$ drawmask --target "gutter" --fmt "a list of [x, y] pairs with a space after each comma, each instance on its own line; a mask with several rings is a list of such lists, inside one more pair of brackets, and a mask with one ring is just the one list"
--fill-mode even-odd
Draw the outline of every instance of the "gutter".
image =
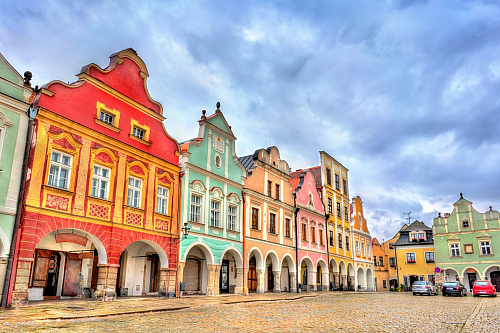
[[182, 172], [180, 173], [179, 174], [179, 180], [178, 201], [177, 222], [178, 226], [177, 233], [178, 231], [177, 239], [177, 243], [176, 264], [176, 272], [175, 293], [175, 297], [178, 298], [180, 297], [179, 284], [179, 271], [180, 249], [180, 242], [181, 226], [180, 228], [181, 204], [182, 180], [184, 173]]
[[245, 271], [246, 265], [246, 251], [245, 253], [246, 247], [246, 241], [245, 243], [246, 235], [245, 237], [246, 229], [246, 209], [245, 192], [242, 188], [241, 194], [242, 196], [243, 210], [242, 208], [243, 220], [243, 228], [242, 232], [243, 238], [242, 250], [243, 262], [243, 271], [242, 275], [243, 281], [242, 285], [243, 287], [243, 293], [244, 295], [248, 295], [246, 285], [246, 280], [245, 275], [246, 269]]
[[[296, 270], [296, 287], [297, 293], [300, 293], [299, 286], [299, 278], [298, 249], [298, 225], [297, 216], [300, 209], [301, 208], [295, 207], [294, 215], [295, 223], [295, 237], [296, 241], [295, 242], [296, 262], [297, 269]], [[295, 200], [295, 193], [293, 193], [294, 197], [294, 202]]]

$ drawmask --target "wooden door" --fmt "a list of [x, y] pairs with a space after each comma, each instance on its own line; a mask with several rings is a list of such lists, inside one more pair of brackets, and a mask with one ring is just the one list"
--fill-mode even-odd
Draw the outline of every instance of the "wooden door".
[[492, 285], [496, 286], [496, 291], [499, 292], [500, 292], [500, 271], [495, 271], [490, 274], [490, 281], [492, 284]]
[[80, 289], [79, 283], [81, 270], [82, 262], [78, 253], [67, 253], [66, 264], [64, 278], [63, 290], [62, 295], [65, 296], [76, 296]]
[[38, 249], [36, 253], [36, 257], [34, 270], [33, 281], [32, 283], [33, 287], [45, 287], [47, 284], [47, 279], [49, 267], [50, 256], [51, 250], [42, 250]]
[[257, 278], [256, 265], [256, 261], [255, 257], [252, 257], [250, 260], [249, 264], [248, 281], [248, 287], [249, 291], [256, 291], [257, 287]]
[[[95, 290], [94, 291], [97, 289], [98, 279], [98, 255], [99, 254], [95, 253], [93, 259], [92, 273], [91, 282], [91, 288]], [[118, 281], [118, 278], [117, 279]]]

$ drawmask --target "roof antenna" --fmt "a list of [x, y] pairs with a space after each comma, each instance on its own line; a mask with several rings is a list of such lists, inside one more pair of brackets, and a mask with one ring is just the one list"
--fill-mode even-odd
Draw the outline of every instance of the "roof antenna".
[[407, 213], [402, 213], [408, 216], [407, 218], [408, 220], [408, 225], [410, 225], [411, 217], [411, 211]]

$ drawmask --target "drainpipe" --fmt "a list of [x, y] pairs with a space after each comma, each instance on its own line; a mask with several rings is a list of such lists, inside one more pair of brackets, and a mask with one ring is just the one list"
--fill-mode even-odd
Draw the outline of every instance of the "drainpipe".
[[397, 258], [397, 247], [393, 244], [395, 255], [395, 259], [397, 275], [397, 285], [396, 287], [397, 289], [400, 285], [399, 278], [399, 270]]
[[[295, 237], [296, 241], [295, 241], [296, 261], [296, 289], [298, 294], [300, 292], [299, 287], [299, 276], [298, 250], [298, 223], [297, 216], [300, 209], [301, 208], [296, 207], [296, 202], [295, 205], [294, 217], [295, 223]], [[293, 193], [294, 197], [294, 202], [295, 200], [295, 193]]]
[[177, 239], [177, 248], [176, 259], [177, 271], [176, 269], [175, 296], [176, 298], [180, 297], [179, 286], [179, 271], [180, 249], [180, 243], [181, 225], [180, 221], [181, 211], [181, 201], [182, 195], [181, 197], [182, 187], [182, 178], [185, 174], [182, 172], [180, 173], [179, 174], [179, 182], [178, 199], [177, 220], [178, 227], [177, 232], [178, 232]]
[[329, 240], [329, 236], [328, 221], [330, 216], [328, 213], [325, 215], [326, 233], [326, 240], [327, 240], [326, 244], [327, 260], [328, 258], [327, 264], [327, 268], [329, 273], [328, 276], [328, 282], [329, 282], [328, 286], [328, 290], [329, 292], [330, 284], [330, 278], [329, 263], [330, 265], [329, 258], [329, 245], [330, 247]]
[[247, 295], [246, 281], [245, 277], [246, 259], [246, 241], [245, 243], [246, 235], [245, 237], [246, 229], [246, 206], [245, 201], [246, 203], [245, 196], [245, 191], [242, 189], [241, 193], [242, 197], [242, 201], [243, 207], [242, 211], [243, 217], [243, 225], [242, 227], [243, 229], [241, 234], [243, 239], [243, 249], [242, 253], [243, 261], [243, 272], [242, 276], [243, 280], [242, 287], [243, 285], [243, 295]]
[[10, 287], [15, 279], [15, 274], [17, 267], [17, 262], [13, 261], [17, 257], [18, 247], [20, 240], [21, 233], [19, 231], [22, 207], [24, 203], [25, 197], [26, 177], [27, 179], [28, 164], [31, 152], [30, 149], [30, 145], [34, 128], [34, 118], [39, 110], [34, 109], [28, 113], [29, 117], [26, 142], [25, 147], [22, 171], [21, 172], [22, 177], [21, 179], [20, 190], [17, 203], [16, 211], [16, 215], [12, 239], [10, 246], [9, 256], [6, 271], [6, 275], [1, 302], [1, 307], [6, 308], [11, 304], [12, 295], [12, 291]]

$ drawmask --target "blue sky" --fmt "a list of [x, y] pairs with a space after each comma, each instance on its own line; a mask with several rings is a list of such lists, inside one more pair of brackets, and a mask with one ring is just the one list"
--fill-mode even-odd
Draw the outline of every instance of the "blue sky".
[[247, 155], [259, 148], [276, 145], [293, 170], [319, 165], [319, 150], [325, 150], [349, 169], [350, 195], [362, 198], [371, 233], [380, 240], [389, 238], [400, 228], [405, 211], [430, 226], [437, 212], [450, 212], [461, 191], [480, 212], [500, 208], [500, 137], [497, 132], [500, 120], [500, 6], [498, 1], [252, 1], [5, 1], [0, 12], [0, 51], [20, 73], [33, 71], [33, 84], [41, 85], [55, 79], [72, 82], [82, 66], [93, 62], [105, 68], [111, 53], [130, 47], [134, 48], [147, 64], [149, 72], [148, 87], [152, 97], [163, 104], [167, 130], [180, 142], [197, 135], [197, 122], [203, 109], [213, 112], [218, 101], [237, 138], [237, 155]]

